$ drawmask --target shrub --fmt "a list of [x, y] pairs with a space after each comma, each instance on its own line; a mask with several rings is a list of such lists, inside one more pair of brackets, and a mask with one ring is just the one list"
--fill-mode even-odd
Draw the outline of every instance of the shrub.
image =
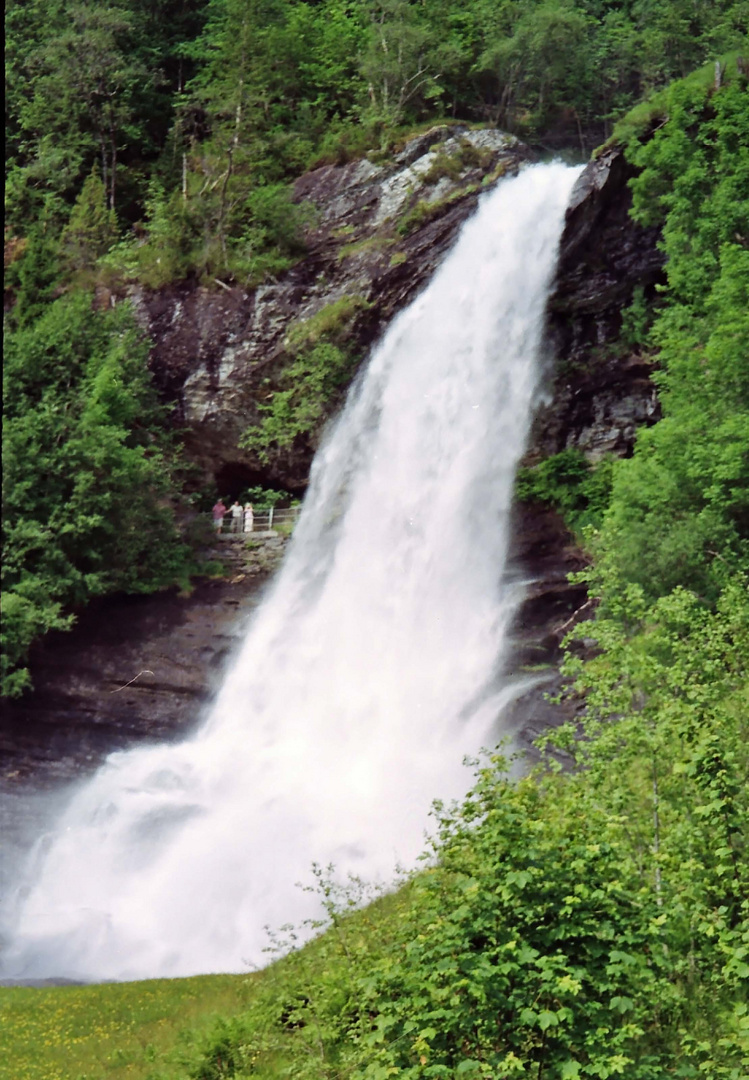
[[272, 453], [290, 447], [298, 437], [310, 437], [319, 427], [352, 375], [356, 360], [347, 344], [351, 329], [359, 312], [371, 306], [363, 296], [343, 296], [307, 319], [292, 326], [287, 335], [285, 346], [292, 363], [284, 367], [270, 401], [259, 406], [262, 418], [259, 426], [248, 429], [240, 444], [255, 451], [261, 462], [268, 463]]
[[515, 494], [520, 501], [538, 500], [554, 506], [562, 515], [571, 530], [580, 533], [585, 526], [599, 524], [608, 505], [611, 490], [614, 459], [606, 458], [593, 467], [579, 449], [569, 448], [542, 461], [537, 465], [519, 469], [516, 481]]

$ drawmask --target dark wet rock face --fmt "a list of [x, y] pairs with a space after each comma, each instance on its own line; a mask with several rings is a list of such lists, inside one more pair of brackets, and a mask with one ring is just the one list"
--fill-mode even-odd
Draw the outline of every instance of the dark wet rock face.
[[630, 218], [631, 196], [627, 183], [634, 173], [621, 152], [614, 148], [586, 166], [573, 191], [562, 238], [556, 288], [549, 302], [548, 325], [549, 348], [556, 361], [549, 379], [548, 402], [540, 408], [533, 429], [532, 448], [539, 457], [555, 453], [569, 446], [579, 447], [593, 461], [607, 453], [630, 454], [636, 428], [658, 419], [658, 405], [648, 363], [633, 351], [629, 353], [619, 342], [623, 310], [631, 304], [635, 288], [643, 288], [646, 299], [653, 296], [657, 284], [664, 283], [664, 257], [658, 246], [659, 230], [640, 226]]
[[584, 568], [587, 561], [583, 552], [575, 543], [560, 516], [550, 507], [533, 502], [515, 507], [512, 547], [513, 572], [526, 581], [525, 594], [512, 626], [510, 651], [505, 674], [515, 680], [519, 693], [502, 718], [506, 729], [513, 734], [520, 747], [529, 751], [534, 739], [550, 726], [555, 726], [574, 716], [574, 705], [561, 708], [547, 700], [561, 689], [562, 681], [559, 671], [562, 654], [561, 643], [566, 633], [590, 611], [586, 587], [569, 581], [569, 575]]
[[[616, 148], [587, 165], [576, 184], [566, 216], [556, 283], [548, 308], [548, 346], [550, 361], [544, 399], [537, 412], [525, 461], [529, 464], [569, 447], [578, 447], [593, 463], [606, 454], [626, 457], [632, 452], [637, 428], [657, 421], [660, 407], [650, 377], [652, 366], [636, 352], [624, 350], [619, 339], [623, 310], [631, 304], [635, 288], [642, 287], [647, 298], [665, 278], [658, 230], [640, 227], [629, 216], [631, 197], [627, 183], [634, 172]], [[584, 567], [587, 561], [555, 511], [538, 503], [516, 507], [512, 559], [516, 570], [532, 580], [514, 625], [510, 670], [519, 677], [537, 674], [539, 685], [519, 697], [510, 722], [522, 728], [520, 741], [527, 746], [533, 734], [574, 715], [575, 702], [564, 708], [550, 704], [545, 695], [558, 692], [561, 682], [558, 671], [563, 637], [575, 624], [593, 613], [584, 585], [571, 585], [567, 575]]]
[[28, 793], [50, 791], [96, 768], [108, 753], [140, 743], [183, 737], [195, 727], [237, 648], [272, 573], [280, 561], [286, 542], [283, 537], [270, 537], [247, 548], [241, 540], [225, 539], [209, 556], [224, 565], [225, 575], [201, 581], [188, 596], [173, 589], [147, 596], [115, 596], [90, 603], [71, 632], [51, 632], [32, 650], [31, 663], [35, 689], [20, 699], [0, 701], [0, 836], [8, 847], [16, 841], [19, 824], [29, 817]]

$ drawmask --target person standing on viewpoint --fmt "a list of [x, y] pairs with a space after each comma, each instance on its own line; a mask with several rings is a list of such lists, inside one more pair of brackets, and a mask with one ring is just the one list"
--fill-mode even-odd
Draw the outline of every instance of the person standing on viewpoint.
[[212, 514], [214, 527], [217, 533], [221, 532], [223, 524], [223, 520], [226, 513], [227, 509], [220, 497], [212, 509]]
[[244, 506], [244, 532], [249, 533], [253, 531], [254, 521], [254, 514], [252, 505], [248, 500]]
[[231, 524], [232, 527], [231, 532], [238, 533], [242, 531], [242, 525], [243, 511], [239, 501], [235, 499], [230, 511], [232, 520]]

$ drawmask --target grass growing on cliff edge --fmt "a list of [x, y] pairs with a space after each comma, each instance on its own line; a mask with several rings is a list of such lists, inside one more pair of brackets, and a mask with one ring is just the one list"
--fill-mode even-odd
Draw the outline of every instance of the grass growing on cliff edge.
[[598, 526], [609, 502], [611, 486], [612, 459], [606, 457], [595, 466], [588, 462], [583, 453], [575, 448], [569, 448], [532, 466], [519, 468], [516, 480], [515, 495], [522, 502], [537, 501], [551, 505], [560, 512], [571, 532], [581, 535], [586, 526]]
[[[646, 136], [649, 130], [656, 129], [666, 123], [669, 115], [669, 100], [674, 84], [691, 90], [703, 88], [707, 90], [716, 86], [716, 61], [712, 60], [684, 78], [659, 89], [635, 105], [616, 121], [612, 133], [607, 140], [593, 151], [593, 159], [597, 158], [607, 150], [615, 146], [627, 146], [632, 142]], [[739, 74], [738, 62], [741, 54], [740, 50], [735, 50], [720, 57], [717, 62], [720, 67], [720, 76], [722, 80], [736, 78]]]

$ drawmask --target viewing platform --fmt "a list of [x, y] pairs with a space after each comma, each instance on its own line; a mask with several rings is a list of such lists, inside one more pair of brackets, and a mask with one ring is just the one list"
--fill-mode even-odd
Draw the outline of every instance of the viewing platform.
[[220, 528], [217, 532], [218, 538], [222, 540], [236, 540], [250, 537], [260, 539], [270, 538], [280, 535], [290, 535], [295, 526], [301, 510], [301, 506], [288, 508], [264, 510], [253, 514], [251, 529], [245, 528], [246, 519], [244, 515], [240, 518], [234, 518], [229, 511], [224, 517]]

